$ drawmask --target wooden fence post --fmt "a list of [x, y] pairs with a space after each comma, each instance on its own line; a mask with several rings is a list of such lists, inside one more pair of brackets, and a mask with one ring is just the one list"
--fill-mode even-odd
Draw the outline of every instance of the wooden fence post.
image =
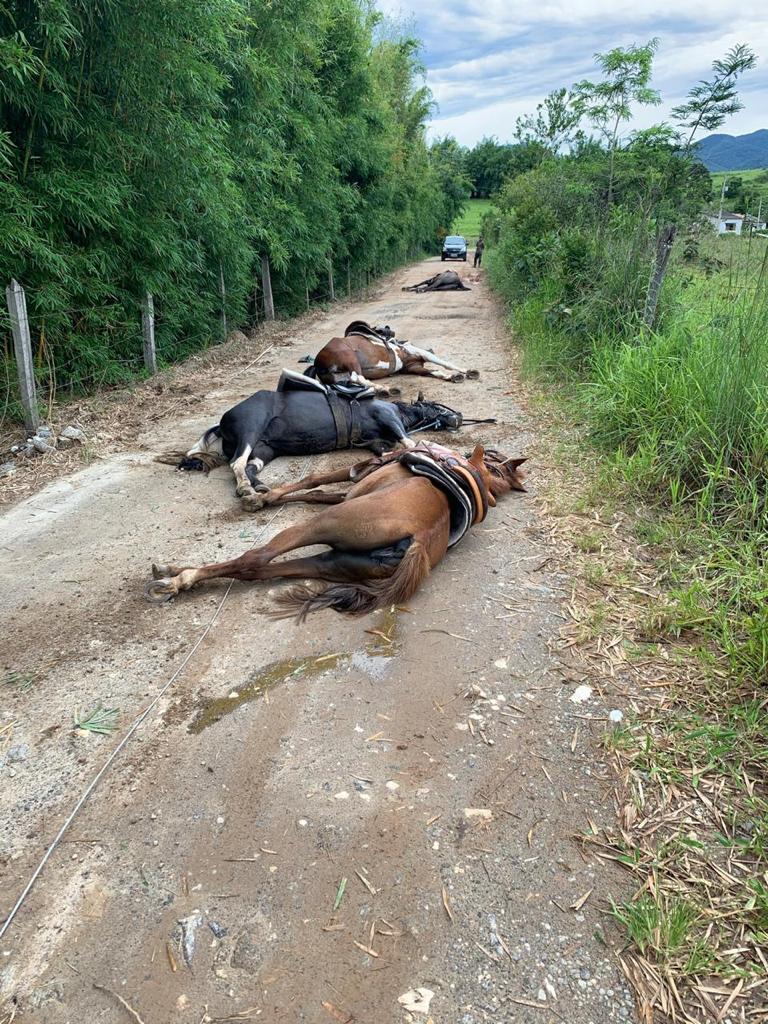
[[7, 304], [10, 316], [18, 374], [22, 406], [23, 406], [25, 427], [31, 431], [36, 431], [40, 423], [31, 341], [24, 289], [17, 281], [12, 280], [6, 291]]
[[272, 290], [269, 260], [266, 255], [261, 255], [261, 266], [262, 284], [264, 295], [265, 319], [275, 321], [275, 312], [273, 295]]
[[328, 257], [328, 271], [329, 291], [330, 301], [335, 302], [335, 294], [332, 258]]
[[350, 298], [352, 290], [351, 287], [351, 273], [350, 264], [348, 260], [347, 265], [347, 298]]
[[221, 317], [222, 343], [227, 342], [228, 332], [228, 328], [226, 310], [226, 290], [223, 267], [220, 261], [219, 268], [219, 288], [221, 303]]
[[308, 280], [305, 275], [305, 291], [306, 307], [308, 311], [310, 308], [310, 297], [308, 284]]
[[644, 314], [644, 321], [647, 328], [652, 329], [655, 321], [658, 303], [670, 256], [677, 232], [677, 225], [666, 225], [661, 231], [658, 239], [653, 269], [647, 293]]
[[155, 338], [155, 320], [153, 294], [147, 290], [142, 306], [143, 355], [145, 367], [151, 374], [156, 374], [157, 368]]

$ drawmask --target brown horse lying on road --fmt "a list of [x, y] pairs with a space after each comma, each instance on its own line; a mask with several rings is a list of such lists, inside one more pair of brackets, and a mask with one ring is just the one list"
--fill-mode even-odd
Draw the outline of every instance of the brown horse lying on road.
[[[389, 328], [375, 328], [362, 321], [354, 321], [346, 328], [345, 336], [332, 338], [318, 353], [307, 375], [315, 377], [327, 385], [346, 381], [368, 385], [373, 381], [399, 373], [427, 376], [458, 383], [466, 378], [474, 379], [479, 376], [478, 371], [464, 369], [432, 352], [415, 346], [408, 342], [397, 342]], [[436, 367], [443, 367], [452, 372], [427, 367], [425, 363], [432, 363]], [[395, 389], [376, 389], [381, 393], [395, 393]]]
[[471, 290], [463, 281], [459, 274], [455, 271], [443, 271], [419, 283], [409, 286], [404, 286], [401, 290], [421, 293], [435, 291], [464, 290]]
[[[224, 577], [245, 581], [266, 580], [276, 578], [319, 579], [330, 585], [317, 589], [305, 585], [293, 588], [278, 598], [287, 615], [295, 615], [300, 621], [310, 612], [328, 607], [355, 616], [382, 606], [407, 601], [446, 552], [496, 504], [496, 498], [513, 490], [524, 491], [519, 467], [525, 459], [512, 459], [478, 445], [468, 459], [439, 445], [423, 444], [414, 449], [396, 452], [327, 474], [315, 474], [265, 494], [265, 504], [279, 504], [297, 500], [335, 505], [306, 522], [281, 531], [266, 544], [227, 562], [197, 567], [153, 566], [153, 579], [146, 587], [147, 598], [161, 603], [202, 581]], [[290, 551], [318, 544], [329, 545], [330, 551], [318, 555], [274, 563], [275, 558]], [[322, 484], [354, 481], [346, 494], [315, 490]]]

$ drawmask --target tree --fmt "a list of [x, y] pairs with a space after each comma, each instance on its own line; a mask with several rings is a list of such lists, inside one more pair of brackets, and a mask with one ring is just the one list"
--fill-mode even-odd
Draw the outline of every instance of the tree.
[[220, 274], [225, 276], [228, 320], [236, 325], [256, 316], [260, 298], [256, 285], [262, 254], [271, 260], [276, 304], [284, 314], [304, 307], [306, 293], [326, 288], [328, 255], [351, 276], [385, 269], [434, 244], [463, 187], [453, 158], [431, 157], [424, 130], [432, 105], [419, 56], [419, 42], [395, 23], [385, 25], [368, 0], [215, 0], [190, 5], [183, 0], [131, 0], [0, 0], [0, 278], [24, 281], [40, 361], [56, 364], [58, 385], [120, 380], [141, 363], [137, 307], [147, 288], [156, 294], [158, 356], [167, 362], [211, 341], [221, 314]]
[[729, 51], [723, 59], [714, 61], [712, 67], [714, 73], [711, 79], [701, 81], [689, 91], [686, 102], [673, 108], [672, 117], [681, 129], [688, 129], [689, 133], [684, 142], [684, 148], [687, 152], [692, 146], [696, 133], [701, 129], [712, 131], [721, 126], [727, 117], [743, 109], [743, 103], [739, 100], [736, 88], [738, 78], [746, 71], [755, 67], [756, 56], [747, 44], [738, 44]]
[[447, 233], [464, 208], [472, 189], [472, 182], [465, 170], [466, 152], [452, 136], [434, 141], [429, 150], [430, 163], [436, 174], [438, 187], [442, 202], [441, 224], [441, 233]]
[[494, 196], [508, 177], [523, 173], [538, 165], [548, 152], [541, 142], [531, 140], [518, 144], [502, 144], [494, 137], [486, 137], [466, 154], [466, 171], [473, 184], [473, 196], [483, 198]]
[[627, 48], [616, 48], [603, 54], [595, 53], [595, 59], [604, 76], [603, 81], [596, 83], [584, 80], [573, 87], [575, 109], [588, 118], [605, 140], [609, 153], [609, 175], [607, 199], [607, 209], [611, 207], [613, 199], [613, 185], [614, 157], [620, 141], [621, 126], [633, 117], [633, 104], [646, 105], [658, 105], [661, 101], [660, 94], [650, 87], [654, 56], [660, 41], [655, 37], [643, 46], [633, 45]]
[[579, 134], [578, 130], [582, 117], [582, 112], [576, 102], [576, 97], [564, 87], [550, 93], [541, 104], [537, 104], [536, 113], [517, 119], [515, 136], [521, 143], [542, 145], [549, 153], [557, 154], [563, 147], [577, 141]]

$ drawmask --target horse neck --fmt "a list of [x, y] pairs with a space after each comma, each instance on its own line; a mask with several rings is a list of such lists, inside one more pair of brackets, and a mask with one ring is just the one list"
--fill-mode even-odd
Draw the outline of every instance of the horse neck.
[[394, 403], [397, 408], [404, 425], [407, 429], [420, 421], [423, 417], [418, 407], [410, 404], [399, 402]]

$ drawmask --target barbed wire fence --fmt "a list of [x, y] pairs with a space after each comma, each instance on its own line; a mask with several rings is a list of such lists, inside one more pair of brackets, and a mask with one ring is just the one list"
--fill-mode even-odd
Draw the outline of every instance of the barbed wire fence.
[[[23, 428], [31, 435], [51, 418], [56, 400], [96, 393], [154, 375], [168, 365], [187, 357], [169, 358], [161, 349], [159, 359], [155, 326], [162, 317], [162, 296], [148, 291], [137, 304], [134, 319], [126, 319], [124, 305], [118, 304], [57, 311], [54, 319], [71, 323], [98, 312], [115, 311], [110, 327], [121, 332], [121, 349], [134, 348], [133, 354], [110, 354], [108, 346], [95, 350], [91, 361], [81, 352], [69, 358], [47, 341], [46, 328], [53, 318], [52, 313], [35, 311], [33, 294], [30, 312], [23, 283], [13, 280], [6, 285], [6, 302], [0, 305], [0, 332], [4, 338], [0, 361], [0, 454], [10, 439], [18, 437]], [[281, 281], [282, 308], [276, 308], [272, 287], [272, 271], [268, 257], [262, 257], [247, 304], [247, 314], [234, 322], [228, 317], [226, 280], [223, 265], [218, 268], [215, 297], [219, 308], [219, 330], [191, 338], [174, 338], [176, 345], [185, 353], [210, 347], [226, 341], [233, 329], [257, 329], [270, 322], [311, 308], [329, 308], [334, 302], [368, 298], [377, 279], [397, 266], [373, 258], [368, 268], [353, 267], [350, 261], [336, 263], [330, 254], [320, 275], [304, 274], [304, 284]], [[406, 253], [407, 262], [422, 256], [419, 249]]]

